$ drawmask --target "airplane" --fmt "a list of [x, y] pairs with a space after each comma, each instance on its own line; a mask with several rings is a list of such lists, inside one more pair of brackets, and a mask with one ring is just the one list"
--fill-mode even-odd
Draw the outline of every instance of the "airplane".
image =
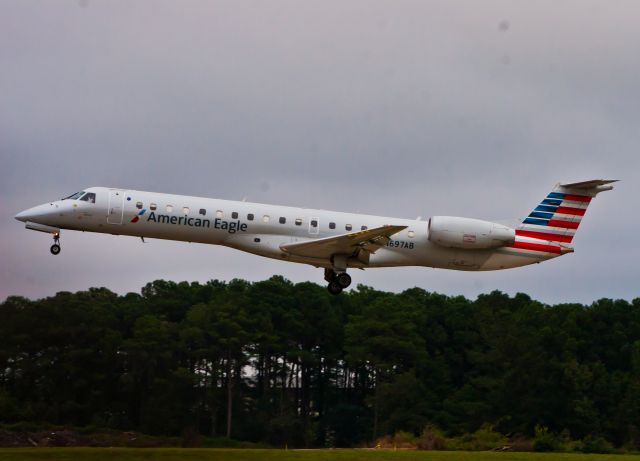
[[591, 200], [599, 193], [613, 189], [612, 183], [618, 180], [599, 180], [557, 184], [517, 227], [471, 218], [433, 215], [429, 220], [397, 218], [178, 195], [103, 187], [90, 187], [65, 198], [37, 206], [18, 213], [14, 218], [25, 223], [27, 229], [52, 234], [54, 242], [49, 251], [54, 255], [60, 254], [60, 229], [131, 236], [152, 238], [222, 245], [265, 257], [323, 268], [328, 290], [331, 294], [338, 294], [351, 285], [350, 268], [366, 269], [384, 267], [417, 266], [469, 271], [482, 271], [508, 269], [545, 261], [575, 251], [570, 244]]

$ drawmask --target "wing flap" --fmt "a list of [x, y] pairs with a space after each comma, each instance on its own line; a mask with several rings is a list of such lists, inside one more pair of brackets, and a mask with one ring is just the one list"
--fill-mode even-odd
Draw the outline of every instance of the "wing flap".
[[279, 249], [294, 256], [328, 259], [337, 254], [355, 255], [360, 251], [364, 251], [369, 253], [373, 253], [385, 245], [390, 241], [389, 237], [405, 229], [408, 226], [399, 226], [389, 225], [366, 230], [343, 234], [335, 236], [312, 240], [281, 245]]

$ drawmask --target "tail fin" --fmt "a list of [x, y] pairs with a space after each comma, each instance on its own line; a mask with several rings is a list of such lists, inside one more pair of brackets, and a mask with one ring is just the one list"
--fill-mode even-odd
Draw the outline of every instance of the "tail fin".
[[556, 242], [571, 243], [576, 232], [590, 202], [598, 193], [613, 189], [610, 184], [618, 180], [592, 180], [583, 182], [566, 184], [557, 184], [554, 188], [524, 220], [516, 231], [517, 236], [527, 237]]

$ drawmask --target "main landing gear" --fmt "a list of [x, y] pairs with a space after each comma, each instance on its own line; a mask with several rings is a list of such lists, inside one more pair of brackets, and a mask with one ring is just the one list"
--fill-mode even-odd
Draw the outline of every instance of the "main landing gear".
[[351, 277], [345, 272], [337, 272], [332, 269], [327, 268], [325, 271], [325, 279], [328, 283], [327, 289], [332, 295], [336, 295], [341, 293], [343, 289], [349, 287], [352, 281]]
[[50, 251], [53, 255], [57, 255], [61, 252], [61, 247], [59, 243], [59, 234], [57, 233], [53, 235], [54, 244], [50, 247]]

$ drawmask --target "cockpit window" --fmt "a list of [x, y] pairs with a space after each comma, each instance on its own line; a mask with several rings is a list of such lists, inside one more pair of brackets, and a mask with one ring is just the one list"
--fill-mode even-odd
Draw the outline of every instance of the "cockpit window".
[[80, 197], [86, 192], [84, 191], [80, 191], [62, 199], [63, 200], [76, 200]]
[[84, 201], [86, 201], [90, 203], [95, 203], [96, 198], [96, 194], [94, 193], [87, 193], [79, 200]]

